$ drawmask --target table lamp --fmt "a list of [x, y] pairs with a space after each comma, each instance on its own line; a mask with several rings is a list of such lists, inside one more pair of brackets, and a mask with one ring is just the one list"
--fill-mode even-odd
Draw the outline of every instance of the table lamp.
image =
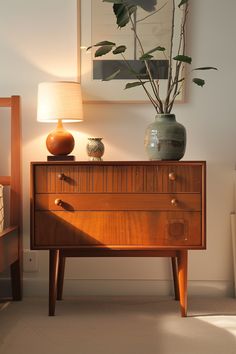
[[75, 143], [72, 134], [63, 127], [63, 122], [78, 122], [83, 120], [81, 87], [79, 83], [75, 82], [44, 82], [39, 84], [38, 89], [37, 121], [50, 123], [57, 122], [57, 127], [47, 136], [46, 143], [47, 149], [53, 155], [48, 156], [48, 160], [74, 160], [74, 156], [68, 155], [72, 152]]

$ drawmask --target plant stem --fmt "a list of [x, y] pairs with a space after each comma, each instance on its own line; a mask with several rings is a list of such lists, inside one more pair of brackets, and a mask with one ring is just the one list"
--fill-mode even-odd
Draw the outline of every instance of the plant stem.
[[134, 24], [134, 60], [137, 60], [137, 39], [135, 33], [137, 30], [137, 9], [136, 9], [133, 14], [134, 22], [133, 20]]
[[174, 93], [171, 101], [168, 107], [168, 113], [170, 113], [173, 107], [173, 105], [177, 96], [181, 93], [183, 86], [183, 84], [185, 80], [183, 80], [183, 81], [179, 87], [178, 91]]
[[164, 112], [167, 113], [167, 107], [169, 106], [169, 102], [171, 90], [172, 80], [172, 62], [173, 44], [174, 39], [175, 21], [175, 0], [172, 0], [172, 16], [171, 35], [170, 49], [169, 60], [169, 70], [167, 88], [167, 93], [165, 102], [164, 107]]
[[146, 94], [153, 105], [155, 109], [158, 112], [156, 113], [160, 113], [158, 111], [159, 108], [158, 105], [146, 88], [144, 83], [143, 82], [138, 76], [138, 75], [135, 74], [133, 69], [128, 62], [122, 52], [121, 55], [124, 61], [131, 72], [134, 76], [141, 84]]
[[151, 16], [152, 16], [158, 12], [166, 6], [168, 2], [164, 3], [166, 4], [162, 4], [164, 5], [162, 6], [158, 9], [145, 17], [141, 19], [137, 20], [137, 23], [142, 21], [150, 17]]
[[[177, 92], [181, 91], [183, 85], [181, 83], [181, 89], [179, 86], [179, 82], [181, 82], [180, 77], [180, 72], [183, 72], [184, 68], [184, 66], [183, 62], [181, 62], [177, 61], [176, 64], [175, 77], [173, 82], [172, 89], [174, 88], [173, 96], [172, 97], [169, 105], [170, 109], [171, 110], [176, 97], [179, 93]], [[186, 24], [188, 12], [188, 3], [186, 3], [185, 7], [184, 14], [181, 25], [180, 34], [180, 38], [178, 51], [178, 55], [185, 55], [186, 45]]]
[[[158, 104], [156, 105], [159, 107], [160, 111], [161, 114], [163, 110], [163, 105], [159, 95], [159, 93], [156, 86], [155, 82], [152, 76], [148, 62], [145, 59], [144, 61], [145, 65], [149, 78], [152, 89], [153, 92]], [[140, 39], [135, 28], [134, 23], [132, 18], [130, 16], [130, 20], [132, 25], [132, 30], [133, 30], [140, 47], [142, 55], [145, 53]]]

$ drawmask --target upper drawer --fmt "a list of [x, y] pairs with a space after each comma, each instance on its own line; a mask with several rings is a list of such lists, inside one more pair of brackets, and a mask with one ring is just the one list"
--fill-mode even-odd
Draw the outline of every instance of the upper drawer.
[[36, 193], [125, 193], [148, 193], [185, 192], [200, 193], [202, 186], [202, 166], [197, 164], [195, 165], [134, 165], [84, 165], [55, 165], [36, 165], [34, 170], [35, 176], [35, 189]]

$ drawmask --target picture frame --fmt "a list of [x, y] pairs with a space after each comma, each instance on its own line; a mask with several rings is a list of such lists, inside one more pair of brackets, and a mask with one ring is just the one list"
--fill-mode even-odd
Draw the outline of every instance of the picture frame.
[[[78, 81], [81, 83], [84, 103], [150, 103], [142, 87], [138, 87], [126, 90], [124, 89], [126, 84], [133, 81], [131, 78], [125, 79], [124, 78], [107, 81], [102, 81], [101, 75], [96, 71], [94, 63], [100, 65], [100, 71], [105, 72], [104, 65], [108, 66], [108, 62], [111, 58], [104, 56], [95, 60], [93, 49], [87, 50], [87, 48], [103, 40], [112, 40], [111, 31], [114, 37], [114, 30], [110, 30], [111, 26], [115, 26], [116, 32], [123, 32], [124, 29], [118, 30], [115, 22], [115, 18], [112, 17], [112, 9], [108, 9], [109, 13], [107, 13], [106, 22], [101, 15], [104, 10], [104, 6], [112, 6], [112, 3], [107, 3], [100, 0], [77, 0], [78, 36]], [[167, 79], [160, 79], [161, 96], [165, 96], [167, 85]], [[175, 102], [182, 103], [184, 100], [184, 89], [182, 93]], [[156, 39], [154, 38], [154, 42], [146, 46], [153, 49]], [[102, 23], [104, 20], [104, 29], [97, 19], [102, 18]], [[166, 76], [166, 62], [168, 66], [168, 60], [163, 64]], [[120, 40], [116, 34], [116, 40], [120, 44]], [[177, 26], [180, 20], [182, 19], [177, 19]], [[164, 62], [164, 59], [157, 60]], [[99, 75], [94, 79], [94, 75]]]

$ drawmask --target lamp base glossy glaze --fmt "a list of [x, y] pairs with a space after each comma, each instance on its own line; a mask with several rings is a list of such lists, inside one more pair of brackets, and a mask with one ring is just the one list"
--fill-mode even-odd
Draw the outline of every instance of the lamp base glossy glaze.
[[75, 145], [74, 139], [71, 133], [65, 129], [64, 128], [62, 124], [61, 120], [59, 120], [57, 126], [57, 128], [52, 131], [48, 136], [46, 140], [46, 145], [48, 150], [51, 154], [56, 156], [60, 155], [67, 155], [71, 153], [74, 148], [74, 143]]

